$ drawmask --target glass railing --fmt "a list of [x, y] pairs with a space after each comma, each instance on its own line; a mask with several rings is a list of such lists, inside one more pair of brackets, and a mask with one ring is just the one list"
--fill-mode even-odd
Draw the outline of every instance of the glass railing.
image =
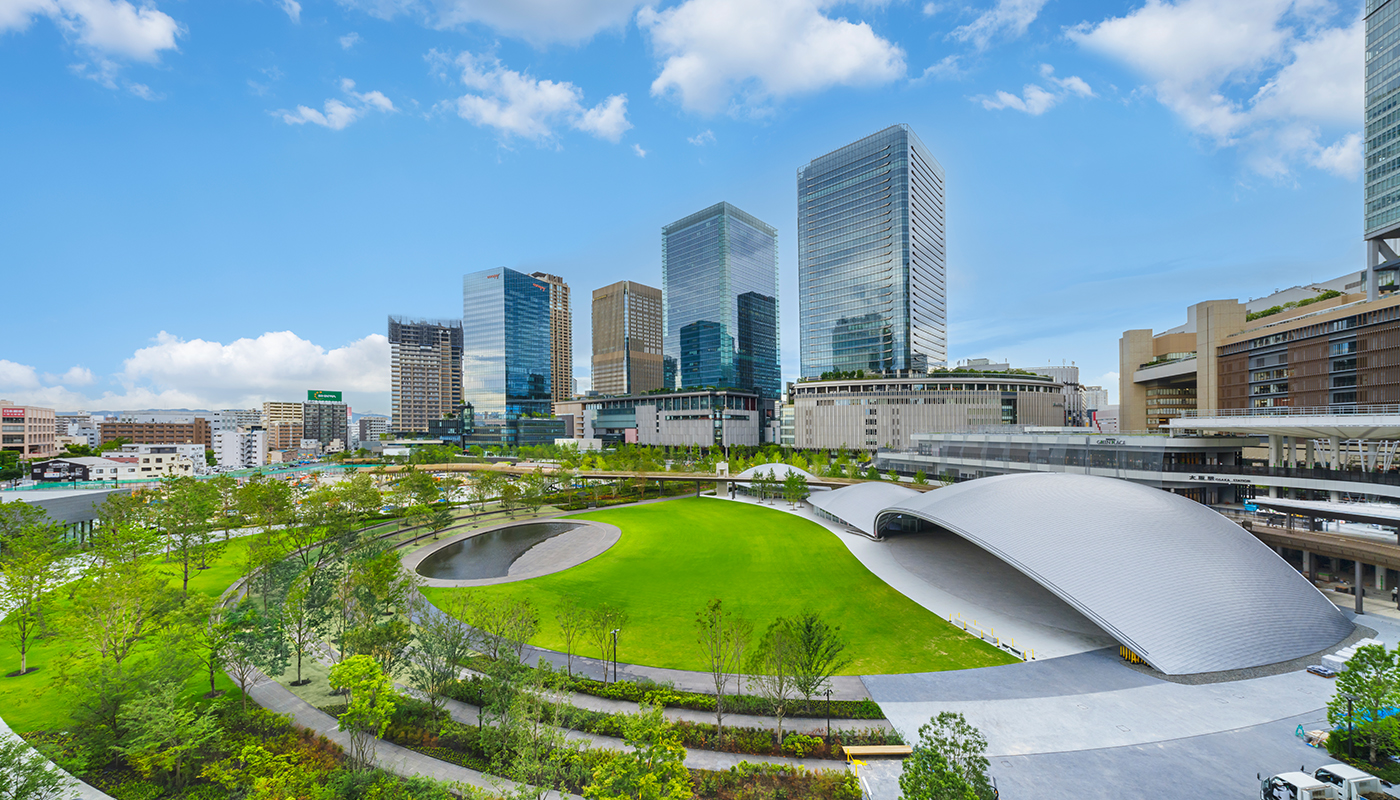
[[1400, 405], [1396, 404], [1387, 405], [1346, 405], [1311, 407], [1281, 406], [1258, 408], [1226, 409], [1202, 409], [1186, 410], [1182, 416], [1186, 418], [1243, 417], [1312, 416], [1400, 415]]
[[1285, 478], [1303, 478], [1400, 486], [1400, 471], [1365, 471], [1357, 469], [1336, 470], [1320, 467], [1313, 468], [1301, 467], [1265, 467], [1245, 465], [1169, 464], [1162, 467], [1162, 472], [1250, 476]]

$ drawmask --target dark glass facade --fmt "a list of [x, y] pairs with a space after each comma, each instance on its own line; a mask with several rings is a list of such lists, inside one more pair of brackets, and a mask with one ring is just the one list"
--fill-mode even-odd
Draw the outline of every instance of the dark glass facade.
[[908, 126], [898, 124], [814, 160], [798, 171], [798, 256], [801, 376], [813, 379], [831, 370], [924, 370], [947, 361], [945, 284], [944, 171]]
[[495, 268], [464, 276], [462, 381], [464, 401], [473, 405], [478, 418], [495, 419], [523, 414], [551, 414], [550, 288], [545, 281], [507, 268]]
[[767, 397], [777, 397], [781, 389], [777, 334], [778, 318], [777, 232], [774, 228], [728, 203], [720, 203], [662, 228], [662, 241], [664, 354], [678, 364], [676, 385], [730, 387], [760, 392]]

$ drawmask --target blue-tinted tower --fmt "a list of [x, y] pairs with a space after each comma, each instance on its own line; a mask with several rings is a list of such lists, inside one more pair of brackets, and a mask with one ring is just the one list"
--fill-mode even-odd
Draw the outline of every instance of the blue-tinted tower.
[[663, 349], [668, 365], [674, 360], [677, 386], [713, 386], [758, 391], [767, 397], [778, 398], [781, 388], [778, 340], [778, 307], [777, 231], [772, 227], [724, 201], [662, 228]]
[[801, 376], [813, 379], [828, 371], [923, 371], [947, 361], [944, 200], [944, 171], [907, 125], [895, 125], [809, 162], [797, 173], [799, 313]]
[[551, 378], [550, 287], [545, 281], [517, 271], [502, 267], [467, 274], [463, 281], [462, 368], [462, 392], [464, 401], [471, 404], [478, 418], [497, 419], [529, 413], [548, 415], [552, 413]]

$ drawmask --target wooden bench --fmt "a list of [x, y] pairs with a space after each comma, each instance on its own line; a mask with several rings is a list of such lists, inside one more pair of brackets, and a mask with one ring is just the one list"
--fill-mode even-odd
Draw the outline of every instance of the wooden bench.
[[884, 757], [907, 756], [912, 754], [912, 747], [908, 745], [868, 745], [864, 746], [843, 746], [842, 749], [847, 758], [866, 757]]

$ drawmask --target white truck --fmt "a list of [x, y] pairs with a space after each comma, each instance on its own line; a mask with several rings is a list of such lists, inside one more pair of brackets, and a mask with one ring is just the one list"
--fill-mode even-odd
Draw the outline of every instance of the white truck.
[[1318, 768], [1314, 773], [1314, 777], [1318, 780], [1335, 786], [1339, 800], [1386, 800], [1392, 796], [1383, 791], [1380, 779], [1363, 771], [1344, 764], [1331, 764]]
[[1341, 800], [1337, 787], [1304, 772], [1284, 772], [1261, 780], [1259, 800]]

